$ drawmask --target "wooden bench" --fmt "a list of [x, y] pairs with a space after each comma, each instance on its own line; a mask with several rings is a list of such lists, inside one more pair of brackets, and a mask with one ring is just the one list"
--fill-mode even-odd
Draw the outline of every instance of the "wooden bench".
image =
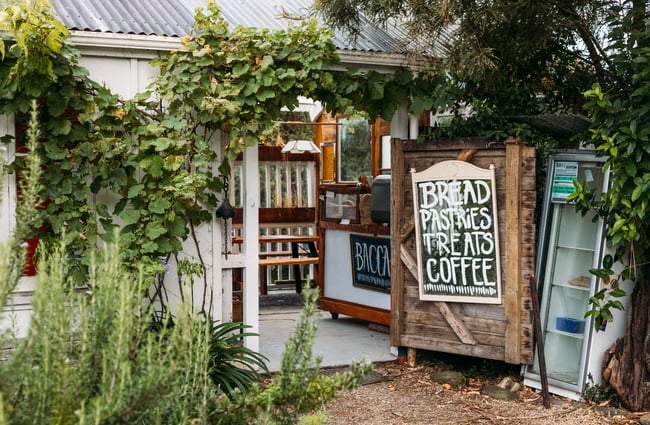
[[[302, 289], [302, 280], [301, 265], [319, 265], [319, 255], [316, 247], [319, 240], [318, 235], [298, 235], [284, 234], [282, 235], [260, 235], [257, 241], [261, 244], [287, 244], [291, 246], [290, 252], [285, 250], [279, 251], [267, 250], [259, 253], [258, 263], [260, 267], [260, 294], [265, 295], [268, 293], [268, 288], [266, 276], [266, 268], [273, 266], [293, 266], [293, 272], [296, 292], [300, 293]], [[243, 243], [243, 239], [236, 235], [233, 239], [233, 244], [239, 245]], [[302, 244], [307, 246], [307, 252], [299, 253], [299, 247]]]
[[300, 257], [296, 258], [292, 257], [268, 257], [266, 258], [259, 258], [259, 266], [289, 265], [302, 265], [319, 264], [319, 257]]
[[265, 268], [271, 266], [294, 266], [294, 273], [296, 292], [300, 293], [302, 289], [302, 275], [300, 269], [300, 265], [318, 265], [319, 261], [319, 257], [288, 257], [273, 257], [261, 258], [259, 259], [260, 273], [260, 294], [265, 295], [268, 293], [268, 286], [265, 272]]

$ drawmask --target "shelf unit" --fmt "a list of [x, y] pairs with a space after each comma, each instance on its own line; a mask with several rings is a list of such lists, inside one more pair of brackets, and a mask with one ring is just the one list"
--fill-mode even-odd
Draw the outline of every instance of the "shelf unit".
[[[540, 307], [546, 369], [550, 385], [566, 392], [577, 394], [582, 392], [586, 377], [585, 362], [589, 355], [592, 330], [591, 320], [584, 317], [589, 308], [589, 299], [595, 292], [599, 282], [588, 270], [598, 267], [602, 256], [603, 242], [603, 224], [592, 215], [583, 216], [576, 211], [575, 205], [568, 202], [566, 195], [571, 192], [571, 172], [580, 183], [586, 183], [597, 192], [604, 190], [607, 180], [602, 170], [602, 162], [582, 160], [563, 161], [558, 167], [568, 174], [558, 177], [554, 172], [555, 160], [549, 163], [549, 181], [547, 185], [547, 198], [544, 208], [540, 233], [541, 246], [538, 250], [537, 272], [541, 294]], [[533, 365], [527, 368], [526, 376], [539, 376], [539, 357], [536, 353]]]

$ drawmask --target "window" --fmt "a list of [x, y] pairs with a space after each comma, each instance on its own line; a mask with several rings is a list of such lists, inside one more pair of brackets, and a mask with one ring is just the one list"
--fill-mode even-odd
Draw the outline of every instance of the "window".
[[372, 163], [371, 134], [371, 127], [367, 120], [363, 118], [354, 119], [346, 118], [338, 118], [339, 125], [337, 138], [338, 152], [338, 181], [345, 182], [358, 181], [360, 176], [372, 176], [371, 167]]

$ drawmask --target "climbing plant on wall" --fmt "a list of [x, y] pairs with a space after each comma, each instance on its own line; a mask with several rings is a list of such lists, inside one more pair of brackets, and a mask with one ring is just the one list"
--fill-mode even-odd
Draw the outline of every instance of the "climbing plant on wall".
[[[410, 97], [412, 114], [434, 106], [428, 96], [443, 78], [439, 73], [413, 73], [407, 69], [389, 73], [333, 70], [339, 61], [330, 31], [317, 27], [313, 19], [298, 23], [283, 31], [228, 26], [214, 3], [197, 13], [194, 30], [180, 40], [179, 48], [154, 61], [160, 72], [149, 91], [125, 101], [90, 79], [87, 71], [78, 64], [79, 52], [69, 41], [67, 29], [55, 19], [46, 0], [10, 0], [0, 14], [1, 43], [0, 56], [0, 113], [14, 115], [20, 123], [32, 100], [37, 100], [43, 135], [37, 149], [43, 164], [40, 218], [29, 237], [40, 235], [42, 239], [57, 239], [65, 234], [80, 266], [87, 262], [85, 251], [100, 238], [110, 241], [117, 224], [124, 229], [121, 239], [128, 260], [141, 260], [151, 266], [151, 273], [163, 271], [160, 258], [179, 253], [185, 240], [195, 238], [194, 227], [211, 220], [222, 185], [221, 176], [229, 174], [231, 163], [245, 148], [276, 137], [277, 121], [283, 108], [298, 106], [298, 96], [310, 97], [325, 104], [329, 112], [365, 111], [369, 117], [391, 118], [400, 103]], [[223, 151], [214, 142], [217, 132], [231, 140]], [[20, 157], [10, 165], [15, 172], [25, 165]], [[13, 139], [5, 135], [4, 143]]]
[[[85, 250], [96, 243], [98, 237], [110, 241], [117, 224], [124, 229], [121, 239], [127, 258], [149, 262], [153, 272], [161, 270], [160, 257], [180, 252], [184, 240], [193, 235], [194, 226], [211, 219], [222, 184], [220, 176], [229, 174], [231, 161], [247, 147], [274, 136], [276, 120], [285, 106], [290, 109], [298, 104], [298, 95], [323, 100], [331, 111], [345, 110], [363, 102], [374, 102], [370, 113], [391, 113], [397, 101], [382, 106], [383, 86], [377, 82], [393, 81], [378, 74], [360, 74], [326, 71], [339, 61], [329, 31], [317, 28], [314, 21], [306, 21], [282, 31], [237, 27], [231, 29], [214, 4], [196, 14], [196, 24], [191, 34], [182, 38], [179, 48], [153, 62], [161, 71], [149, 91], [126, 101], [89, 79], [87, 71], [78, 64], [79, 52], [70, 42], [65, 27], [54, 19], [48, 3], [44, 0], [11, 2], [0, 15], [0, 26], [3, 30], [0, 69], [0, 113], [14, 115], [20, 123], [32, 100], [37, 100], [43, 133], [37, 148], [43, 163], [40, 221], [34, 228], [32, 236], [39, 234], [44, 240], [67, 237], [79, 264], [85, 264]], [[213, 144], [215, 132], [222, 132], [231, 140], [223, 152]], [[10, 165], [15, 172], [25, 165], [19, 156]], [[401, 75], [401, 81], [408, 82], [410, 73]], [[13, 138], [5, 135], [3, 142], [10, 142]]]

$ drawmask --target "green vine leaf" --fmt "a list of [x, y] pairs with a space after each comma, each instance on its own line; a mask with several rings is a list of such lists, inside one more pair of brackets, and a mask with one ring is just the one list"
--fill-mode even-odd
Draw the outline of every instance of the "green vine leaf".
[[134, 209], [126, 209], [119, 215], [120, 219], [124, 222], [125, 225], [137, 224], [141, 216], [141, 214], [140, 210]]
[[136, 197], [137, 196], [141, 193], [145, 186], [142, 184], [138, 184], [131, 186], [128, 190], [127, 194], [127, 198], [131, 199]]
[[187, 234], [185, 222], [181, 217], [175, 217], [172, 221], [168, 222], [167, 229], [168, 233], [171, 237], [178, 238], [184, 238]]
[[149, 173], [152, 178], [159, 178], [163, 176], [163, 170], [165, 167], [165, 160], [157, 155], [151, 155], [141, 160], [139, 163], [140, 166]]
[[161, 223], [157, 222], [150, 222], [146, 227], [145, 233], [148, 238], [152, 240], [156, 239], [167, 232], [167, 230]]
[[156, 197], [149, 203], [148, 207], [149, 211], [150, 211], [156, 214], [164, 214], [166, 210], [171, 207], [171, 202], [163, 197]]

